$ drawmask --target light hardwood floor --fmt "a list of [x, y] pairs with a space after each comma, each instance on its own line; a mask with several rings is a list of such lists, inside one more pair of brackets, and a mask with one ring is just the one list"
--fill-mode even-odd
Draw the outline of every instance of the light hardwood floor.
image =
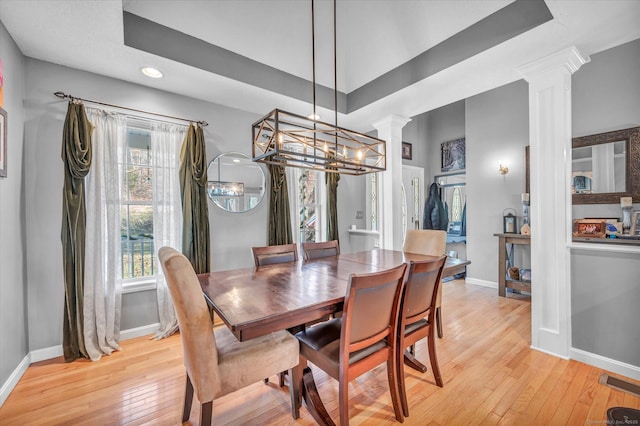
[[[404, 423], [410, 425], [470, 425], [474, 424], [569, 425], [605, 424], [607, 408], [613, 406], [640, 408], [640, 398], [598, 383], [602, 370], [576, 361], [567, 361], [530, 349], [530, 300], [523, 296], [497, 297], [497, 290], [471, 285], [459, 280], [445, 284], [443, 297], [444, 338], [438, 341], [438, 356], [445, 387], [436, 387], [430, 370], [425, 375], [406, 369], [410, 416]], [[0, 425], [175, 425], [180, 423], [185, 376], [181, 355], [180, 335], [176, 335], [161, 341], [140, 338], [122, 342], [122, 350], [98, 362], [82, 361], [66, 364], [59, 358], [32, 364], [0, 410]], [[268, 385], [258, 383], [214, 402], [214, 424], [282, 425], [293, 424], [310, 425], [315, 423], [303, 406], [298, 422], [291, 419], [288, 387], [279, 389], [274, 376]], [[387, 385], [385, 367], [382, 365], [352, 382], [349, 389], [351, 423], [370, 425], [395, 423]], [[338, 420], [338, 391], [336, 382], [315, 368], [315, 375], [321, 397], [333, 419]], [[425, 343], [418, 342], [417, 358], [426, 362], [428, 356]], [[194, 403], [190, 424], [197, 424], [200, 404]]]

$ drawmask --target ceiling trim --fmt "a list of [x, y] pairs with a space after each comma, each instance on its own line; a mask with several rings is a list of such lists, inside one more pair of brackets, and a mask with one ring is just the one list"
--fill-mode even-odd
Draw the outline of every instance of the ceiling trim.
[[[313, 82], [256, 61], [244, 56], [123, 10], [124, 44], [129, 47], [150, 53], [206, 71], [309, 103], [313, 103]], [[334, 110], [334, 89], [316, 84], [316, 105]], [[346, 95], [338, 91], [338, 112], [346, 113]]]
[[517, 0], [420, 54], [412, 59], [347, 94], [348, 113], [353, 112], [437, 73], [551, 20], [553, 16], [543, 0]]

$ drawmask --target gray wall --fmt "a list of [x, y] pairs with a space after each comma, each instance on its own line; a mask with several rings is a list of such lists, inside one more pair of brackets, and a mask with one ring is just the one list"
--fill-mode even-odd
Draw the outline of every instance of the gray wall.
[[424, 118], [422, 122], [426, 132], [429, 145], [427, 152], [427, 171], [430, 178], [428, 181], [429, 184], [434, 182], [433, 177], [437, 175], [446, 174], [441, 172], [441, 143], [465, 137], [467, 129], [465, 123], [465, 101], [462, 100], [423, 114]]
[[16, 45], [4, 26], [0, 22], [0, 57], [3, 62], [3, 83], [4, 101], [3, 108], [7, 113], [8, 145], [7, 149], [8, 161], [8, 176], [0, 179], [0, 387], [4, 384], [28, 352], [28, 337], [26, 299], [26, 274], [24, 269], [25, 243], [24, 201], [23, 194], [24, 185], [23, 176], [23, 127], [24, 117], [22, 105], [24, 94], [24, 60]]
[[[640, 367], [640, 332], [638, 312], [638, 303], [640, 299], [640, 254], [611, 253], [600, 251], [573, 250], [571, 256], [572, 272], [571, 301], [572, 347]], [[640, 80], [638, 72], [640, 68], [640, 39], [597, 54], [574, 75], [572, 83], [573, 122], [573, 136], [580, 136], [640, 126]], [[604, 205], [584, 205], [573, 207], [573, 217], [621, 217], [619, 204]], [[634, 209], [640, 208], [639, 200], [634, 200]]]
[[[503, 211], [508, 208], [514, 209], [518, 216], [522, 216], [521, 195], [525, 190], [525, 146], [529, 144], [528, 84], [521, 80], [475, 96], [466, 100], [467, 208], [467, 256], [472, 262], [468, 269], [468, 277], [496, 283], [498, 275], [498, 255], [497, 238], [492, 235], [503, 231]], [[529, 256], [526, 246], [517, 248], [515, 266], [528, 266]], [[499, 161], [503, 161], [509, 168], [509, 173], [505, 175], [498, 174]]]
[[24, 115], [22, 107], [22, 99], [24, 95], [24, 61], [16, 45], [4, 26], [0, 22], [0, 58], [2, 59], [4, 75], [4, 103], [3, 108], [7, 113], [8, 144], [7, 149], [7, 178], [0, 178], [0, 386], [6, 381], [29, 351], [27, 341], [28, 337], [26, 299], [26, 274], [24, 268], [25, 242], [24, 202], [23, 193], [24, 186], [22, 161], [23, 153], [23, 129]]
[[640, 255], [578, 250], [573, 250], [571, 258], [571, 272], [572, 276], [571, 297], [572, 347], [625, 363], [640, 367], [640, 333], [638, 307], [640, 296], [639, 275], [640, 277]]
[[[251, 143], [250, 125], [259, 117], [254, 114], [154, 89], [32, 59], [26, 59], [27, 72], [25, 104], [27, 115], [25, 138], [25, 180], [29, 322], [29, 349], [33, 350], [60, 345], [62, 333], [63, 290], [61, 262], [61, 247], [59, 238], [61, 214], [61, 193], [63, 173], [59, 150], [66, 103], [54, 97], [52, 93], [59, 90], [73, 95], [155, 112], [207, 121], [210, 125], [204, 129], [209, 161], [222, 152], [237, 151], [250, 155]], [[219, 270], [253, 265], [250, 246], [267, 244], [268, 195], [255, 210], [245, 213], [228, 213], [209, 203], [212, 250], [212, 269]], [[338, 198], [341, 248], [345, 253], [350, 251], [347, 228], [354, 220], [356, 210], [364, 210], [364, 182], [362, 178], [345, 176], [340, 181]], [[124, 294], [123, 300], [121, 329], [125, 330], [158, 322], [155, 290]]]

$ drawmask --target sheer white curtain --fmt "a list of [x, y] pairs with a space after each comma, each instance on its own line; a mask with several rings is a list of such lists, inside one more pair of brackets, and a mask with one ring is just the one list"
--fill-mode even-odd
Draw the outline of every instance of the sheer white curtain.
[[[157, 252], [162, 246], [169, 246], [181, 251], [182, 241], [182, 214], [179, 175], [181, 145], [187, 130], [186, 126], [162, 123], [153, 123], [151, 133], [151, 161], [153, 173], [154, 251], [155, 259], [158, 259]], [[155, 335], [156, 339], [167, 337], [175, 332], [178, 327], [175, 310], [161, 269], [159, 266], [156, 283], [157, 291], [158, 310], [160, 321], [160, 328]]]
[[124, 116], [95, 109], [87, 108], [88, 119], [94, 126], [92, 145], [92, 162], [90, 171], [87, 177], [87, 194], [85, 278], [84, 297], [84, 337], [86, 349], [91, 360], [96, 361], [103, 355], [108, 355], [119, 348], [122, 284], [121, 261], [121, 221], [120, 186], [122, 182], [122, 171], [120, 165], [124, 158], [126, 143], [126, 120]]

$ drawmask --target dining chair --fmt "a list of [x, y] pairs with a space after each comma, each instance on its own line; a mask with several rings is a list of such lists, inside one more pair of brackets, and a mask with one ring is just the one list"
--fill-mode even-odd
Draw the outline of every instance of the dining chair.
[[[399, 340], [398, 348], [401, 353], [398, 357], [399, 389], [404, 416], [409, 416], [404, 376], [404, 363], [423, 373], [428, 369], [415, 358], [415, 343], [426, 337], [430, 362], [436, 383], [440, 387], [444, 387], [437, 360], [435, 342], [435, 334], [432, 326], [435, 320], [435, 313], [438, 289], [441, 284], [441, 277], [447, 257], [443, 256], [433, 260], [419, 261], [410, 261], [401, 304], [400, 323], [400, 331], [397, 336]], [[406, 351], [407, 347], [411, 347], [411, 351]]]
[[402, 423], [404, 418], [400, 400], [397, 379], [398, 340], [396, 336], [398, 329], [400, 300], [404, 284], [406, 263], [390, 269], [366, 274], [350, 274], [344, 304], [343, 315], [299, 332], [295, 335], [300, 342], [300, 360], [292, 382], [297, 407], [299, 406], [300, 392], [304, 373], [300, 371], [309, 361], [339, 382], [339, 400], [340, 424], [344, 426], [349, 424], [348, 399], [348, 383], [386, 360], [388, 382], [396, 419]]
[[[408, 230], [406, 234], [403, 250], [405, 252], [428, 255], [441, 256], [445, 254], [446, 246], [446, 232], [441, 230], [431, 230], [424, 229], [420, 230]], [[442, 286], [439, 286], [437, 294], [436, 309], [436, 321], [438, 337], [443, 338], [442, 313]]]
[[261, 266], [294, 261], [298, 261], [298, 250], [296, 244], [287, 244], [283, 245], [276, 245], [257, 247], [252, 247], [252, 250], [254, 258], [255, 266]]
[[302, 248], [304, 255], [304, 260], [308, 260], [313, 259], [324, 257], [335, 256], [340, 254], [340, 249], [338, 240], [332, 240], [325, 242], [307, 242], [302, 244]]
[[[187, 375], [182, 420], [183, 424], [189, 419], [194, 393], [201, 404], [200, 425], [211, 425], [213, 400], [297, 365], [299, 358], [299, 345], [297, 339], [286, 331], [280, 331], [240, 343], [226, 326], [212, 329], [208, 308], [197, 277], [191, 264], [185, 256], [170, 247], [163, 247], [157, 252], [175, 308], [183, 345], [183, 359]], [[292, 405], [292, 416], [296, 417]], [[293, 404], [293, 392], [290, 398]]]

